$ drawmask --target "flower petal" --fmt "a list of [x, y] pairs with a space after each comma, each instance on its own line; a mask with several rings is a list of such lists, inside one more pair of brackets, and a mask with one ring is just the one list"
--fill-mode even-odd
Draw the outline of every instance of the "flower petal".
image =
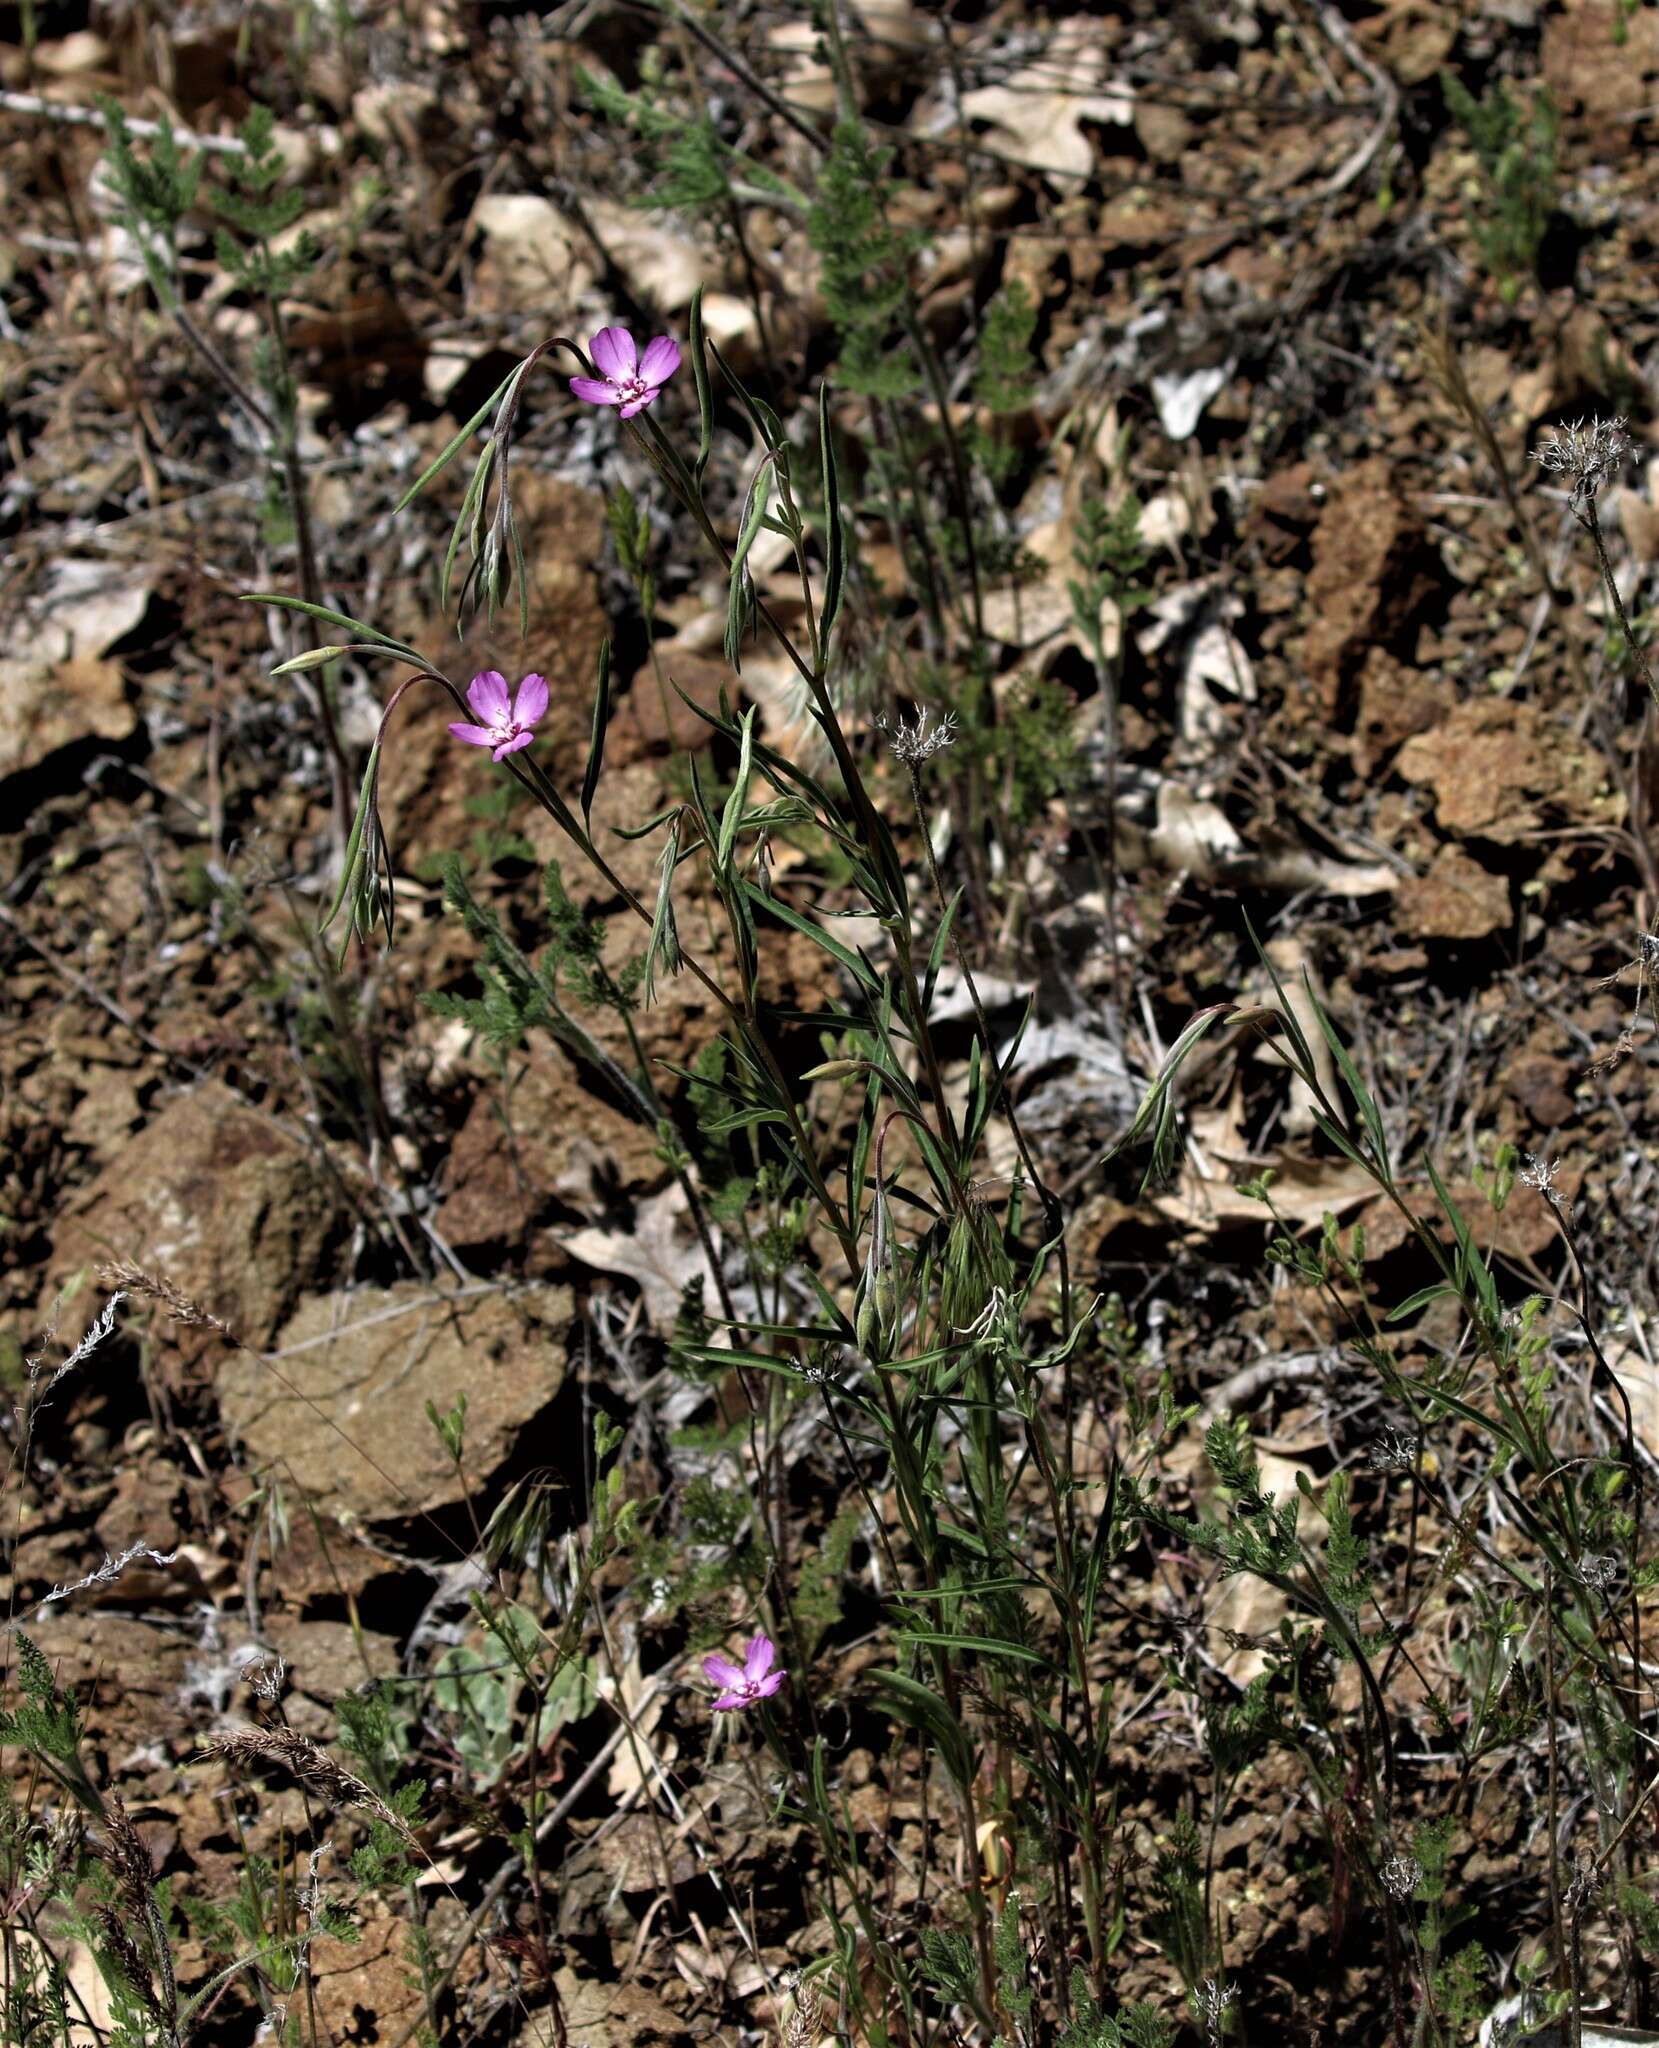
[[592, 357], [601, 374], [617, 383], [630, 378], [635, 374], [638, 362], [637, 348], [629, 330], [619, 327], [607, 327], [594, 335], [590, 344]]
[[448, 728], [453, 735], [466, 743], [478, 746], [492, 746], [496, 743], [493, 729], [466, 723], [451, 723]]
[[748, 1644], [743, 1675], [752, 1684], [757, 1684], [764, 1679], [771, 1670], [775, 1659], [775, 1646], [769, 1637], [763, 1633], [757, 1633]]
[[746, 1696], [732, 1693], [725, 1693], [715, 1698], [711, 1704], [714, 1711], [727, 1711], [740, 1710], [750, 1703]]
[[679, 368], [682, 360], [680, 347], [672, 337], [664, 335], [653, 338], [646, 347], [640, 360], [639, 373], [646, 383], [656, 386], [664, 384]]
[[474, 676], [468, 690], [468, 702], [480, 721], [486, 724], [505, 724], [510, 712], [510, 695], [504, 675], [496, 671], [485, 671]]
[[716, 1653], [704, 1657], [703, 1666], [706, 1677], [714, 1684], [728, 1688], [738, 1687], [743, 1684], [745, 1675], [742, 1669], [723, 1655]]
[[780, 1670], [773, 1673], [757, 1684], [754, 1690], [754, 1697], [758, 1699], [769, 1698], [776, 1694], [785, 1681], [786, 1673]]
[[538, 674], [529, 674], [522, 678], [514, 702], [512, 715], [515, 722], [522, 726], [532, 726], [546, 714], [549, 701], [549, 689], [544, 677]]
[[619, 416], [623, 419], [631, 418], [651, 404], [658, 392], [652, 390], [627, 404], [621, 405]]
[[611, 406], [617, 404], [621, 394], [615, 386], [585, 377], [574, 377], [569, 380], [571, 392], [579, 398], [593, 404]]
[[498, 762], [507, 756], [529, 746], [535, 738], [534, 732], [525, 731], [509, 739], [495, 748], [493, 758]]

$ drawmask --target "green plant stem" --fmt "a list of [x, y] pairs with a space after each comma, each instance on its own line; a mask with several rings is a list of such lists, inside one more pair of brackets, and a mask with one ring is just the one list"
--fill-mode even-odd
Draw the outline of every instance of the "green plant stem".
[[[257, 430], [264, 434], [281, 462], [295, 535], [302, 594], [310, 604], [324, 603], [311, 532], [308, 493], [291, 424], [281, 422], [253, 393], [195, 321], [176, 292], [165, 293], [167, 309], [181, 333]], [[333, 709], [323, 682], [306, 678], [306, 686], [313, 699], [330, 766], [333, 824], [337, 853], [343, 853], [352, 813], [349, 772]], [[267, 299], [266, 310], [286, 376], [287, 355], [277, 308]], [[309, 648], [317, 644], [314, 627], [303, 619], [299, 631]]]
[[1580, 515], [1581, 522], [1592, 539], [1602, 580], [1613, 607], [1633, 665], [1648, 692], [1650, 704], [1659, 712], [1659, 691], [1647, 654], [1638, 641], [1617, 585], [1608, 554], [1595, 500], [1592, 494], [1587, 498], [1585, 511]]

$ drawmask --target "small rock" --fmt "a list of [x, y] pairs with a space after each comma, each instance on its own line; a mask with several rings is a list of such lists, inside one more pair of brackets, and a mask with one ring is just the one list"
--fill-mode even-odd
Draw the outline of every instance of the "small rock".
[[473, 280], [472, 310], [487, 313], [537, 312], [554, 331], [568, 323], [581, 297], [594, 281], [594, 258], [591, 246], [549, 200], [534, 194], [493, 194], [480, 199], [473, 210], [471, 228], [484, 238]]
[[[157, 1274], [227, 1323], [246, 1344], [266, 1345], [316, 1271], [339, 1216], [338, 1197], [309, 1151], [218, 1083], [208, 1083], [176, 1098], [113, 1158], [88, 1189], [72, 1203], [53, 1241], [46, 1306], [73, 1273], [123, 1258]], [[100, 1290], [83, 1290], [58, 1328], [59, 1340], [75, 1341], [101, 1305]], [[205, 1333], [215, 1348], [224, 1340]]]
[[[574, 1313], [574, 1297], [566, 1287], [542, 1287], [463, 1300], [447, 1299], [418, 1283], [311, 1296], [283, 1329], [274, 1353], [282, 1378], [264, 1360], [242, 1353], [223, 1362], [216, 1385], [226, 1425], [258, 1461], [279, 1461], [316, 1506], [371, 1522], [392, 1522], [457, 1504], [501, 1469], [527, 1427], [555, 1400], [567, 1372], [566, 1333]], [[462, 1392], [467, 1398], [464, 1456], [465, 1488], [426, 1413], [427, 1401], [446, 1414]]]
[[1563, 1126], [1571, 1121], [1575, 1107], [1568, 1085], [1573, 1074], [1567, 1060], [1541, 1053], [1526, 1053], [1511, 1063], [1504, 1074], [1504, 1091], [1517, 1102], [1540, 1131]]
[[415, 2032], [424, 2014], [420, 1966], [409, 1921], [389, 1913], [368, 1922], [350, 1943], [325, 1935], [314, 1941], [311, 1957], [317, 2020], [337, 2044], [388, 2043]]
[[449, 1151], [443, 1171], [444, 1200], [434, 1220], [445, 1241], [461, 1252], [487, 1245], [522, 1242], [552, 1202], [598, 1216], [604, 1202], [581, 1197], [580, 1168], [590, 1159], [603, 1159], [607, 1178], [606, 1198], [660, 1183], [668, 1171], [656, 1156], [654, 1134], [643, 1123], [591, 1093], [575, 1075], [568, 1054], [539, 1040], [530, 1067], [511, 1090], [508, 1132], [498, 1090], [481, 1091]]
[[[690, 2040], [690, 2031], [683, 2020], [656, 1995], [640, 1984], [596, 1982], [579, 1978], [574, 1970], [565, 1966], [557, 1973], [558, 1994], [570, 2033], [592, 2048], [664, 2048]], [[518, 2048], [528, 2048], [538, 2038], [533, 2030], [520, 2037]]]
[[1399, 632], [1420, 606], [1430, 586], [1429, 559], [1421, 526], [1395, 487], [1387, 459], [1373, 456], [1334, 481], [1313, 539], [1313, 564], [1305, 590], [1312, 623], [1303, 644], [1303, 660], [1309, 680], [1326, 710], [1334, 711], [1348, 682], [1369, 648]]
[[1195, 131], [1192, 120], [1176, 106], [1137, 97], [1134, 107], [1133, 124], [1135, 134], [1151, 160], [1163, 164], [1177, 164], [1191, 143]]
[[1659, 78], [1659, 14], [1650, 8], [1621, 9], [1614, 0], [1566, 0], [1543, 21], [1540, 52], [1543, 79], [1563, 114], [1581, 117], [1603, 158], [1623, 159], [1640, 147], [1638, 114], [1653, 101]]
[[60, 750], [96, 739], [122, 743], [136, 732], [139, 715], [128, 699], [122, 673], [115, 662], [86, 657], [61, 661], [38, 655], [0, 660], [0, 780], [38, 767]]
[[609, 256], [636, 291], [639, 299], [663, 317], [684, 313], [701, 283], [710, 281], [711, 261], [691, 237], [621, 201], [595, 196], [587, 201], [586, 212]]
[[[316, 1740], [325, 1742], [332, 1737], [337, 1721], [334, 1702], [373, 1681], [395, 1677], [400, 1669], [399, 1645], [393, 1637], [343, 1622], [328, 1620], [295, 1620], [284, 1617], [270, 1623], [267, 1646], [283, 1659], [285, 1712], [289, 1724]], [[247, 1711], [250, 1696], [245, 1692], [232, 1711]]]
[[395, 144], [413, 152], [423, 138], [450, 126], [450, 109], [433, 87], [406, 79], [372, 83], [359, 89], [352, 98], [352, 115], [357, 126], [367, 137], [383, 146]]
[[1402, 882], [1396, 896], [1398, 926], [1416, 938], [1477, 940], [1509, 927], [1512, 917], [1508, 881], [1480, 865], [1459, 847], [1443, 846], [1427, 874]]
[[731, 693], [735, 683], [728, 665], [703, 653], [687, 650], [670, 641], [658, 644], [657, 656], [664, 683], [661, 689], [649, 661], [639, 670], [615, 715], [608, 745], [608, 759], [620, 766], [653, 753], [700, 751], [712, 746], [716, 732], [678, 692], [715, 710], [722, 685]]
[[1444, 831], [1460, 835], [1476, 834], [1496, 843], [1517, 843], [1538, 830], [1540, 799], [1580, 819], [1606, 807], [1605, 772], [1589, 749], [1526, 702], [1479, 698], [1456, 706], [1432, 729], [1407, 740], [1395, 760], [1395, 770], [1405, 781], [1427, 785], [1434, 792], [1436, 820]]
[[1260, 545], [1267, 560], [1275, 565], [1289, 560], [1296, 554], [1319, 521], [1327, 493], [1315, 463], [1303, 460], [1267, 478], [1251, 503], [1245, 521], [1245, 534]]
[[1368, 649], [1359, 671], [1359, 703], [1351, 749], [1356, 770], [1367, 777], [1404, 742], [1432, 728], [1451, 708], [1451, 688], [1433, 675], [1400, 662], [1380, 648]]
[[49, 1659], [59, 1688], [77, 1699], [93, 1731], [115, 1728], [125, 1749], [143, 1741], [177, 1739], [196, 1721], [186, 1710], [185, 1696], [192, 1668], [199, 1654], [175, 1626], [155, 1627], [142, 1620], [106, 1611], [80, 1612], [68, 1601], [47, 1608], [26, 1624], [26, 1632]]
[[36, 70], [51, 78], [70, 78], [109, 68], [112, 54], [110, 46], [103, 37], [89, 30], [76, 30], [61, 38], [42, 41], [35, 46], [33, 60]]

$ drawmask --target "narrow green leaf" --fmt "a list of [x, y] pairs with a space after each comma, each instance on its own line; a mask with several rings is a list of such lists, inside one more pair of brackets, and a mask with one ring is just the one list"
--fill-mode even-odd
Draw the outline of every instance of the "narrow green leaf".
[[1314, 991], [1310, 978], [1304, 968], [1303, 979], [1305, 992], [1318, 1023], [1369, 1134], [1378, 1163], [1386, 1174], [1390, 1168], [1386, 1135], [1378, 1107], [1362, 1080], [1348, 1050]]
[[1034, 1574], [1024, 1574], [973, 1580], [972, 1585], [929, 1588], [899, 1589], [892, 1596], [897, 1601], [923, 1603], [1011, 1589], [1026, 1590], [1039, 1583]]
[[[820, 1304], [835, 1326], [839, 1341], [849, 1346], [856, 1346], [856, 1334], [852, 1324], [814, 1269], [807, 1268], [806, 1278], [818, 1297]], [[833, 1228], [838, 1220], [832, 1215], [829, 1220]]]
[[949, 901], [931, 947], [927, 964], [922, 993], [922, 1005], [924, 1014], [930, 1013], [939, 974], [942, 970], [946, 949], [955, 920], [965, 897], [965, 885], [959, 887]]
[[676, 816], [681, 806], [677, 803], [667, 807], [639, 825], [630, 827], [612, 826], [608, 828], [616, 837], [630, 841], [636, 841], [649, 836], [670, 818]]
[[348, 894], [356, 885], [363, 862], [364, 839], [373, 805], [380, 749], [378, 740], [370, 754], [361, 784], [358, 802], [342, 860], [341, 875], [335, 896], [324, 919], [317, 928], [318, 938], [326, 933], [336, 918]]
[[738, 886], [764, 911], [804, 935], [837, 960], [873, 995], [880, 993], [882, 982], [867, 962], [802, 914], [793, 910], [777, 896], [766, 897], [740, 877]]
[[394, 516], [402, 513], [449, 464], [467, 440], [474, 434], [504, 397], [516, 378], [522, 375], [527, 365], [520, 362], [507, 376], [492, 394], [457, 433], [394, 508]]
[[784, 445], [784, 437], [780, 421], [772, 408], [751, 394], [732, 370], [716, 344], [710, 341], [708, 348], [723, 376], [749, 417], [763, 443], [774, 454]]
[[691, 1346], [676, 1347], [676, 1356], [703, 1364], [774, 1372], [785, 1377], [798, 1379], [800, 1374], [797, 1362], [745, 1350], [730, 1350], [715, 1346]]
[[1483, 1307], [1495, 1319], [1501, 1314], [1501, 1306], [1494, 1277], [1466, 1219], [1443, 1181], [1431, 1159], [1425, 1159], [1426, 1171], [1456, 1237], [1459, 1255], [1459, 1273], [1471, 1279]]
[[599, 672], [594, 701], [588, 757], [583, 779], [580, 802], [585, 824], [591, 829], [591, 807], [601, 770], [611, 705], [611, 642], [607, 636], [602, 642], [599, 657]]
[[740, 757], [736, 777], [723, 812], [716, 849], [716, 866], [723, 873], [728, 869], [734, 852], [738, 828], [747, 802], [747, 792], [753, 769], [753, 730], [756, 710], [752, 707], [744, 714], [741, 725]]
[[956, 1782], [965, 1786], [972, 1774], [972, 1751], [960, 1723], [937, 1694], [920, 1682], [897, 1671], [872, 1674], [875, 1684], [891, 1696], [893, 1708], [901, 1719], [930, 1736]]
[[1415, 1388], [1426, 1402], [1458, 1416], [1480, 1431], [1508, 1444], [1518, 1453], [1525, 1450], [1521, 1436], [1502, 1426], [1489, 1414], [1442, 1389], [1415, 1382]]
[[1144, 1094], [1129, 1128], [1110, 1144], [1102, 1156], [1101, 1164], [1109, 1163], [1117, 1154], [1139, 1140], [1150, 1127], [1153, 1132], [1152, 1156], [1142, 1187], [1149, 1185], [1167, 1157], [1167, 1146], [1174, 1120], [1173, 1084], [1182, 1066], [1200, 1042], [1217, 1024], [1231, 1020], [1238, 1013], [1235, 1004], [1223, 1003], [1207, 1007], [1188, 1021]]
[[1305, 1077], [1313, 1076], [1317, 1072], [1310, 1044], [1290, 1002], [1283, 980], [1246, 913], [1245, 923], [1253, 946], [1273, 985], [1283, 1027], [1305, 1071]]
[[513, 570], [517, 585], [519, 600], [521, 640], [528, 641], [530, 628], [529, 588], [521, 537], [509, 504], [506, 510], [506, 520], [512, 552]]
[[1387, 1312], [1385, 1322], [1396, 1322], [1437, 1300], [1448, 1297], [1452, 1291], [1444, 1281], [1434, 1283], [1419, 1290]]
[[243, 593], [241, 601], [279, 607], [300, 612], [341, 628], [372, 642], [405, 655], [421, 666], [427, 665], [415, 649], [343, 613], [282, 593]]
[[496, 444], [492, 438], [481, 452], [453, 527], [440, 574], [440, 609], [447, 611], [452, 570], [464, 536], [484, 493], [496, 457]]
[[699, 488], [711, 454], [713, 434], [712, 388], [708, 368], [702, 314], [703, 287], [698, 285], [690, 307], [688, 344], [700, 415], [700, 445], [692, 466], [692, 476]]
[[643, 986], [644, 1001], [648, 1007], [655, 1000], [655, 974], [659, 962], [670, 975], [678, 974], [683, 963], [672, 899], [673, 883], [679, 856], [679, 830], [677, 816], [658, 859], [659, 882], [646, 957]]
[[834, 454], [829, 405], [828, 384], [819, 387], [819, 435], [823, 482], [826, 556], [825, 577], [819, 625], [820, 651], [826, 651], [842, 602], [846, 569], [845, 540], [841, 519], [837, 465]]
[[729, 572], [727, 621], [725, 640], [725, 656], [735, 672], [741, 674], [740, 659], [742, 638], [752, 610], [752, 586], [745, 572], [746, 559], [764, 522], [768, 490], [761, 486], [768, 463], [764, 461], [749, 488], [749, 497], [745, 504], [741, 531]]
[[711, 851], [718, 842], [718, 828], [703, 784], [697, 756], [693, 753], [689, 758], [693, 803], [701, 833]]

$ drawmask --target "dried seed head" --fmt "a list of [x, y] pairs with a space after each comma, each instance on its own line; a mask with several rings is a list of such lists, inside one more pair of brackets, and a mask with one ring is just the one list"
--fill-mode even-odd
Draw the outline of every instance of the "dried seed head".
[[1011, 1304], [1007, 1291], [1001, 1285], [994, 1285], [984, 1305], [976, 1317], [965, 1325], [955, 1326], [955, 1335], [979, 1339], [987, 1338], [1001, 1328], [1010, 1315]]
[[1369, 1469], [1375, 1473], [1404, 1472], [1412, 1470], [1415, 1466], [1418, 1446], [1414, 1438], [1397, 1429], [1391, 1427], [1383, 1430], [1368, 1448], [1367, 1458]]
[[285, 1661], [279, 1653], [262, 1651], [250, 1657], [243, 1665], [241, 1672], [242, 1680], [259, 1700], [274, 1702], [281, 1696], [286, 1676]]
[[1408, 1854], [1396, 1853], [1389, 1856], [1381, 1868], [1380, 1875], [1384, 1887], [1395, 1900], [1402, 1902], [1411, 1897], [1423, 1879], [1424, 1869], [1419, 1860]]
[[103, 1858], [115, 1876], [129, 1910], [134, 1913], [141, 1912], [154, 1889], [154, 1865], [148, 1848], [119, 1798], [112, 1797], [108, 1806]]
[[125, 1922], [112, 1907], [98, 1907], [98, 1915], [110, 1950], [129, 1989], [140, 2000], [152, 2019], [162, 2023], [164, 2016], [149, 1971]]
[[1574, 1915], [1578, 1915], [1594, 1902], [1602, 1887], [1602, 1873], [1592, 1858], [1580, 1856], [1574, 1875], [1563, 1895], [1563, 1902]]
[[1212, 2044], [1220, 2043], [1226, 2012], [1236, 2002], [1238, 1994], [1235, 1986], [1212, 1976], [1199, 1984], [1190, 1995], [1195, 2015], [1204, 2025]]
[[1529, 1154], [1518, 1176], [1521, 1184], [1538, 1192], [1553, 1210], [1560, 1208], [1561, 1198], [1554, 1184], [1560, 1161], [1543, 1159]]
[[955, 712], [947, 712], [937, 718], [924, 706], [911, 723], [901, 719], [895, 724], [884, 715], [877, 721], [877, 729], [885, 734], [890, 752], [899, 760], [909, 766], [919, 765], [954, 743], [957, 736]]
[[1548, 471], [1571, 479], [1573, 508], [1582, 514], [1593, 500], [1603, 483], [1623, 466], [1631, 450], [1624, 418], [1582, 420], [1555, 430], [1555, 438], [1534, 450], [1534, 459]]
[[246, 1768], [263, 1763], [279, 1765], [308, 1787], [343, 1804], [364, 1809], [408, 1839], [409, 1826], [366, 1784], [324, 1751], [290, 1728], [238, 1728], [206, 1746], [203, 1753]]
[[224, 1321], [184, 1293], [165, 1276], [154, 1275], [129, 1262], [121, 1261], [105, 1265], [99, 1270], [106, 1284], [133, 1294], [146, 1296], [158, 1302], [173, 1320], [186, 1327], [210, 1328], [236, 1349], [245, 1349], [243, 1342]]
[[796, 1977], [790, 1988], [792, 1992], [791, 2011], [782, 2031], [783, 2048], [812, 2048], [820, 2038], [822, 1995], [818, 1982]]
[[112, 1795], [104, 1816], [104, 1839], [99, 1852], [114, 1877], [122, 1911], [105, 1906], [99, 1915], [123, 1973], [160, 2027], [163, 2038], [176, 2039], [177, 1993], [169, 1935], [157, 1902], [154, 1866], [149, 1849], [119, 1798]]
[[832, 1344], [816, 1345], [812, 1352], [799, 1368], [802, 1377], [809, 1385], [820, 1386], [834, 1384], [845, 1370], [846, 1356], [843, 1346]]
[[1595, 1591], [1606, 1592], [1616, 1585], [1620, 1572], [1619, 1559], [1609, 1554], [1585, 1553], [1578, 1562], [1577, 1575], [1585, 1586]]

